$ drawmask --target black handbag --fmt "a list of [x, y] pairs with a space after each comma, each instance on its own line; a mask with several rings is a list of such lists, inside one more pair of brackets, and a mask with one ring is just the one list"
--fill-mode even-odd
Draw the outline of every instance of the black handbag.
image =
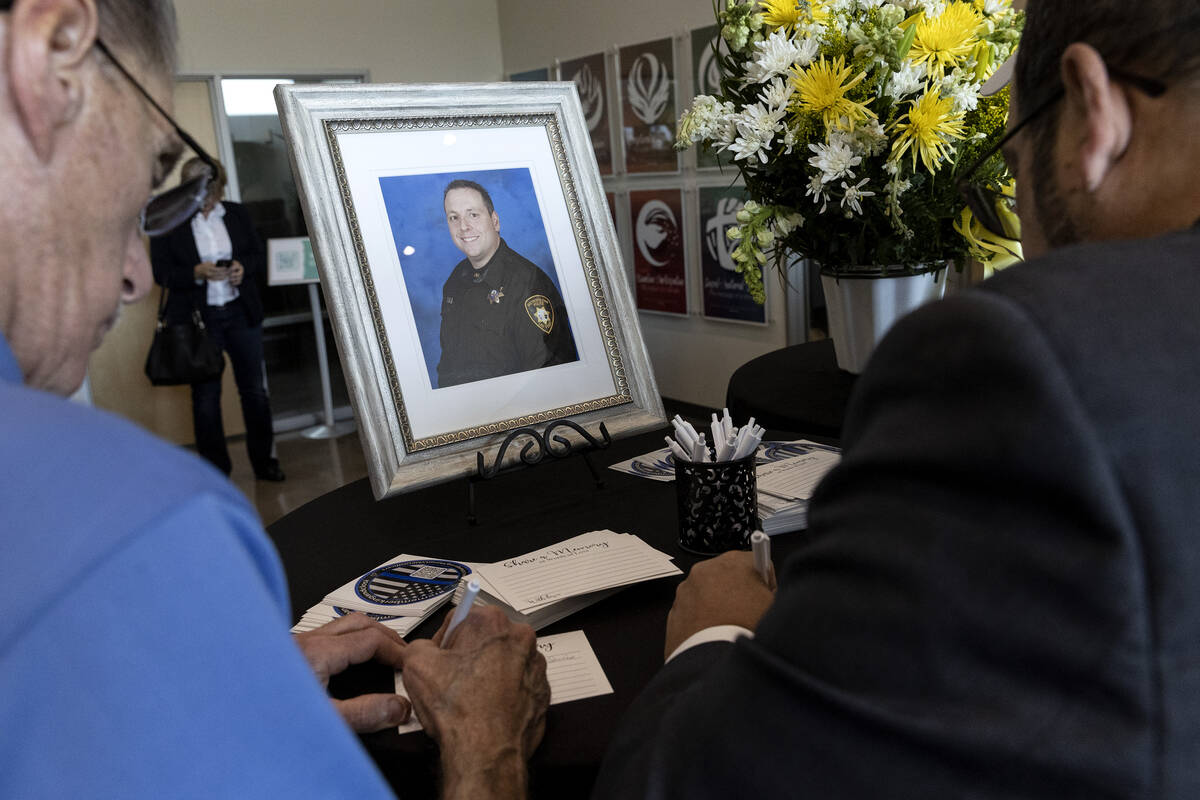
[[216, 379], [222, 375], [225, 363], [222, 352], [208, 336], [199, 309], [193, 308], [189, 321], [169, 325], [164, 321], [167, 291], [165, 287], [161, 294], [155, 333], [145, 364], [145, 372], [153, 386], [164, 386], [200, 383]]

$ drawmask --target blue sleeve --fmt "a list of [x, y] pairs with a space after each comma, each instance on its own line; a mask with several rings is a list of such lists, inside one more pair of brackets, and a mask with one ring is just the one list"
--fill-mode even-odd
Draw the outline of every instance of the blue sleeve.
[[56, 576], [45, 576], [49, 602], [1, 656], [0, 797], [391, 797], [389, 790], [352, 732], [345, 726], [290, 638], [281, 570], [252, 514], [210, 494], [199, 494], [128, 536], [59, 592]]

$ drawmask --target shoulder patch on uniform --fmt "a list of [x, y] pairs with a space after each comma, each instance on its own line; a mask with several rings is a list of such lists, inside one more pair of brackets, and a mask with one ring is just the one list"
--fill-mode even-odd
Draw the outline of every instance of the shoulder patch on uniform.
[[524, 302], [524, 307], [530, 319], [543, 333], [548, 334], [554, 329], [554, 314], [552, 304], [546, 296], [538, 294], [528, 297]]

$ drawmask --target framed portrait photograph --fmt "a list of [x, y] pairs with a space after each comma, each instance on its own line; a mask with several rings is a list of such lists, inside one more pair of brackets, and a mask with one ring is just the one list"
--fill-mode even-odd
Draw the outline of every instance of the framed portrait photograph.
[[[643, 340], [575, 83], [433, 85], [281, 85], [276, 94], [325, 295], [377, 498], [476, 472], [477, 452], [491, 465], [506, 434], [517, 428], [541, 429], [554, 420], [569, 419], [597, 437], [601, 421], [614, 438], [661, 426], [666, 420]], [[508, 449], [510, 463], [519, 460], [519, 445]], [[579, 443], [579, 434], [555, 432]]]

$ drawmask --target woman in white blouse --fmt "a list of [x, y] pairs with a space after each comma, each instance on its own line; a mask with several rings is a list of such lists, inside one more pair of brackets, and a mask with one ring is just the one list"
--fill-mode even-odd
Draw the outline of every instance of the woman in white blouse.
[[[211, 338], [228, 355], [240, 396], [249, 458], [258, 480], [283, 481], [285, 476], [274, 456], [272, 420], [263, 367], [262, 326], [263, 313], [257, 280], [265, 271], [265, 249], [243, 205], [221, 199], [226, 183], [225, 171], [219, 164], [204, 205], [191, 219], [170, 232], [151, 240], [151, 256], [155, 280], [169, 291], [166, 307], [167, 322], [184, 321], [198, 308]], [[232, 467], [225, 441], [220, 402], [221, 380], [192, 384], [193, 417], [197, 451], [228, 476]], [[196, 157], [182, 165], [181, 180], [189, 180], [212, 167]]]

